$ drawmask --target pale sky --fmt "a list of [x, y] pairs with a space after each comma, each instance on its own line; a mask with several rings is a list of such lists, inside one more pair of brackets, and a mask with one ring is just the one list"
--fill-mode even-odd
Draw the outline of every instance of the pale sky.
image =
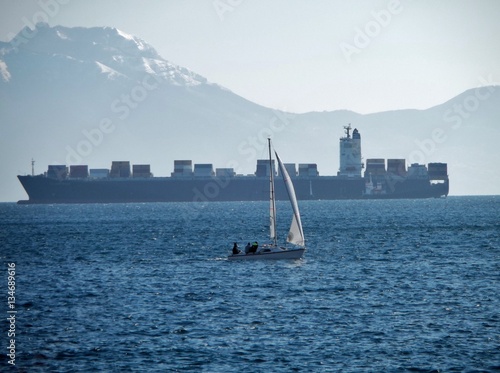
[[40, 21], [47, 21], [52, 26], [111, 26], [140, 37], [157, 49], [160, 55], [171, 62], [188, 68], [248, 99], [264, 106], [298, 113], [312, 111], [347, 109], [363, 113], [410, 108], [425, 109], [442, 103], [467, 89], [483, 85], [486, 79], [498, 85], [500, 81], [500, 0], [387, 0], [381, 1], [295, 0], [0, 0], [0, 41], [8, 41], [25, 26]]

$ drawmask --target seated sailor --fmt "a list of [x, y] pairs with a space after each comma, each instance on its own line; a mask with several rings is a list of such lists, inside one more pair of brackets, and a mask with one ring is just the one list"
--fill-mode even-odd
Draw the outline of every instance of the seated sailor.
[[258, 242], [255, 241], [251, 246], [250, 251], [252, 253], [256, 253], [258, 248]]

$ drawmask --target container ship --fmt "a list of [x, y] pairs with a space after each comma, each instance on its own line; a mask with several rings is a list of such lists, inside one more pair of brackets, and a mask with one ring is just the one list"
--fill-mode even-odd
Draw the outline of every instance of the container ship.
[[[256, 171], [250, 175], [237, 175], [232, 168], [214, 168], [212, 164], [193, 164], [191, 160], [174, 160], [174, 170], [169, 177], [153, 177], [150, 166], [146, 164], [137, 164], [131, 165], [129, 161], [113, 161], [110, 169], [89, 169], [88, 165], [49, 165], [46, 173], [39, 175], [17, 175], [30, 199], [17, 202], [23, 204], [86, 203], [168, 202], [250, 201], [269, 200], [268, 186], [270, 172], [277, 174], [274, 164], [270, 165], [268, 160], [257, 160]], [[446, 197], [449, 191], [449, 181], [446, 163], [411, 164], [407, 167], [405, 159], [390, 159], [376, 158], [366, 160], [366, 165], [362, 162], [361, 149], [361, 134], [349, 125], [344, 127], [346, 133], [340, 139], [339, 153], [340, 167], [336, 176], [320, 176], [316, 164], [284, 164], [293, 180], [297, 199], [304, 200], [369, 199], [432, 198]], [[277, 182], [275, 193], [278, 200], [287, 199], [285, 185]]]

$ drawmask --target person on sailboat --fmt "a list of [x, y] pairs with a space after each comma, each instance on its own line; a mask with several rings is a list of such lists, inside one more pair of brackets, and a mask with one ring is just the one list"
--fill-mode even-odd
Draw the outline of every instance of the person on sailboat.
[[238, 248], [238, 246], [236, 242], [234, 242], [234, 247], [233, 245], [232, 253], [235, 255], [239, 254], [241, 252]]
[[257, 251], [258, 246], [258, 242], [255, 241], [251, 246], [251, 248], [249, 252], [252, 253], [256, 253]]

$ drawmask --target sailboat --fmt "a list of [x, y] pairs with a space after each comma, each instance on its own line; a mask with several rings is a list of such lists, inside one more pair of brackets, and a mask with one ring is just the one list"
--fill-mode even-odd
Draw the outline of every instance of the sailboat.
[[251, 260], [274, 259], [300, 259], [306, 250], [305, 245], [305, 240], [301, 222], [300, 215], [294, 188], [290, 177], [284, 165], [278, 155], [276, 151], [274, 152], [279, 166], [280, 172], [284, 181], [293, 212], [291, 224], [287, 238], [287, 242], [295, 245], [292, 248], [280, 247], [277, 242], [275, 190], [274, 185], [274, 169], [272, 161], [271, 144], [271, 139], [268, 139], [269, 152], [270, 196], [270, 217], [269, 222], [271, 243], [257, 248], [254, 252], [245, 253], [245, 252], [234, 253], [228, 256], [228, 260]]

